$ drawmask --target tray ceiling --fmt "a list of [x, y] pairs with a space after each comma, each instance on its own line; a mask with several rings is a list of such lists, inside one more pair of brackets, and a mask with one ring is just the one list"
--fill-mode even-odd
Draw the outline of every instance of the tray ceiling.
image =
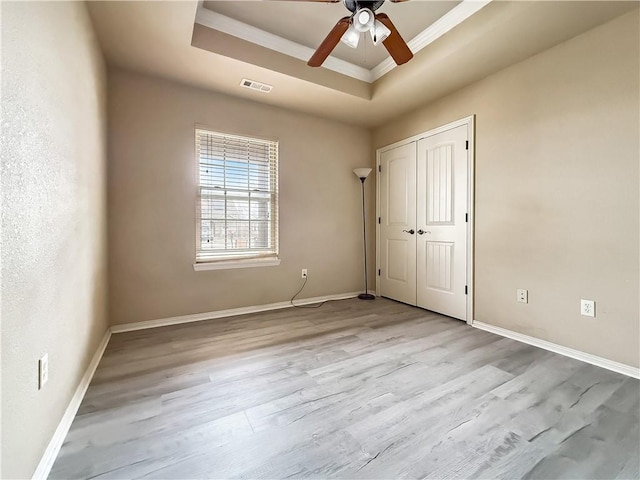
[[[637, 1], [493, 1], [477, 9], [478, 2], [436, 2], [413, 0], [400, 4], [383, 6], [410, 45], [416, 57], [398, 68], [388, 57], [376, 64], [380, 57], [372, 57], [369, 46], [363, 47], [360, 58], [346, 57], [339, 51], [320, 68], [307, 67], [306, 62], [318, 42], [344, 12], [342, 4], [265, 1], [246, 1], [199, 3], [195, 1], [92, 1], [87, 3], [97, 36], [109, 66], [253, 101], [374, 128], [419, 106], [437, 99], [545, 50], [638, 7]], [[232, 25], [264, 36], [253, 42], [222, 26], [222, 30], [198, 23], [208, 14], [229, 20]], [[273, 85], [269, 94], [239, 86], [243, 78]], [[288, 47], [280, 49], [267, 46], [276, 37]], [[416, 20], [423, 8], [423, 30], [410, 38], [421, 25]], [[444, 20], [453, 16], [459, 21], [456, 25]], [[310, 22], [312, 26], [307, 31], [299, 27]], [[283, 12], [291, 12], [286, 22], [282, 18]], [[462, 10], [475, 5], [477, 11]], [[289, 29], [289, 22], [300, 24]], [[340, 72], [344, 68], [352, 74]]]
[[[318, 46], [340, 18], [347, 16], [350, 12], [340, 3], [245, 1], [241, 2], [221, 1], [205, 1], [203, 7], [209, 10], [226, 16], [304, 46], [314, 49]], [[462, 2], [458, 1], [415, 1], [400, 3], [385, 2], [377, 12], [384, 12], [388, 14], [405, 40], [408, 42]], [[362, 35], [358, 46], [355, 50], [342, 43], [338, 45], [331, 55], [339, 59], [370, 70], [390, 56], [382, 45], [375, 47], [369, 35]]]
[[[210, 1], [199, 4], [196, 16], [196, 29], [200, 25], [248, 42], [258, 47], [263, 47], [306, 62], [338, 20], [350, 13], [342, 3], [331, 3], [295, 1], [237, 1]], [[387, 13], [414, 54], [418, 52], [479, 11], [493, 0], [473, 0], [425, 1], [415, 0], [411, 2], [394, 3], [386, 2], [377, 11]], [[339, 43], [321, 67], [371, 84], [396, 67], [383, 45], [374, 46], [369, 36], [363, 33], [358, 47], [354, 49]], [[192, 45], [217, 53], [226, 54], [221, 41], [216, 45], [204, 45], [196, 41]], [[277, 69], [277, 65], [270, 64], [266, 67]]]

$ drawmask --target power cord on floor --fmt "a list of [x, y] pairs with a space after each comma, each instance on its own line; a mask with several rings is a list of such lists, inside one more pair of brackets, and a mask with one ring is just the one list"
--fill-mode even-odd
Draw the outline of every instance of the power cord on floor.
[[293, 307], [300, 308], [319, 308], [323, 306], [326, 302], [327, 301], [324, 301], [318, 304], [310, 305], [296, 305], [293, 303], [295, 299], [303, 290], [308, 280], [308, 275], [304, 277], [304, 281], [301, 287], [300, 288], [294, 295], [291, 299], [290, 302]]
[[290, 302], [293, 307], [300, 308], [319, 308], [323, 306], [325, 304], [329, 302], [335, 300], [327, 300], [320, 302], [316, 304], [306, 305], [298, 305], [294, 304], [294, 301], [297, 296], [302, 292], [305, 287], [308, 280], [308, 275], [304, 277], [304, 281], [301, 287], [300, 288], [290, 300]]

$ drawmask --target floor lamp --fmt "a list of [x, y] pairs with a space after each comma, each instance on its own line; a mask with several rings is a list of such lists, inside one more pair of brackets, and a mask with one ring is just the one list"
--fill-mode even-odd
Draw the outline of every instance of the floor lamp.
[[365, 198], [365, 181], [372, 169], [370, 168], [358, 168], [353, 170], [355, 174], [361, 181], [362, 199], [362, 208], [363, 230], [364, 258], [364, 270], [365, 288], [365, 292], [359, 295], [358, 298], [362, 300], [374, 300], [375, 296], [368, 293], [367, 257], [366, 232]]

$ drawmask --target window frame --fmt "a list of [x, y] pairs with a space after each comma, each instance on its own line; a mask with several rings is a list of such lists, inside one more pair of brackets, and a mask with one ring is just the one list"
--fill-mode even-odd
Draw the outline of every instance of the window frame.
[[[196, 199], [195, 260], [193, 267], [195, 271], [257, 267], [280, 265], [279, 250], [279, 144], [278, 140], [233, 133], [222, 132], [200, 124], [196, 124], [194, 130], [195, 186]], [[228, 139], [269, 144], [271, 148], [275, 148], [275, 158], [269, 157], [268, 171], [269, 189], [267, 202], [271, 204], [272, 209], [268, 223], [269, 229], [275, 229], [270, 249], [247, 251], [236, 251], [230, 249], [202, 256], [202, 196], [201, 174], [200, 139], [203, 134], [210, 134]], [[236, 193], [245, 191], [241, 189], [227, 188], [222, 189], [225, 198]], [[252, 190], [247, 186], [247, 198], [250, 198]], [[230, 220], [225, 212], [225, 221]], [[251, 220], [250, 216], [247, 221], [250, 226]], [[241, 193], [238, 197], [244, 197]]]

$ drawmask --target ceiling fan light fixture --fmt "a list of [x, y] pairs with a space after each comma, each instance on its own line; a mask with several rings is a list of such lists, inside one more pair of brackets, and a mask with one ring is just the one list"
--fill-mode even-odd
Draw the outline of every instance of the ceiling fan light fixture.
[[348, 29], [341, 38], [341, 41], [351, 48], [357, 48], [359, 42], [360, 36], [360, 32], [351, 24]]
[[[383, 4], [385, 0], [343, 0], [345, 6], [352, 14], [340, 18], [306, 63], [312, 67], [320, 67], [341, 41], [353, 49], [358, 47], [360, 33], [368, 31], [372, 37], [375, 46], [384, 41], [384, 46], [393, 60], [398, 65], [402, 65], [408, 62], [414, 56], [409, 47], [395, 27], [388, 15], [383, 12], [375, 14], [373, 13]], [[340, 0], [297, 0], [301, 1], [328, 1], [336, 2]], [[395, 3], [406, 0], [390, 0]]]
[[353, 17], [353, 25], [358, 31], [363, 32], [370, 30], [374, 25], [375, 17], [373, 11], [368, 8], [361, 8], [356, 11]]
[[384, 41], [391, 33], [390, 29], [386, 27], [383, 23], [378, 20], [375, 20], [374, 26], [369, 30], [371, 35], [374, 46], [376, 46], [380, 43]]

